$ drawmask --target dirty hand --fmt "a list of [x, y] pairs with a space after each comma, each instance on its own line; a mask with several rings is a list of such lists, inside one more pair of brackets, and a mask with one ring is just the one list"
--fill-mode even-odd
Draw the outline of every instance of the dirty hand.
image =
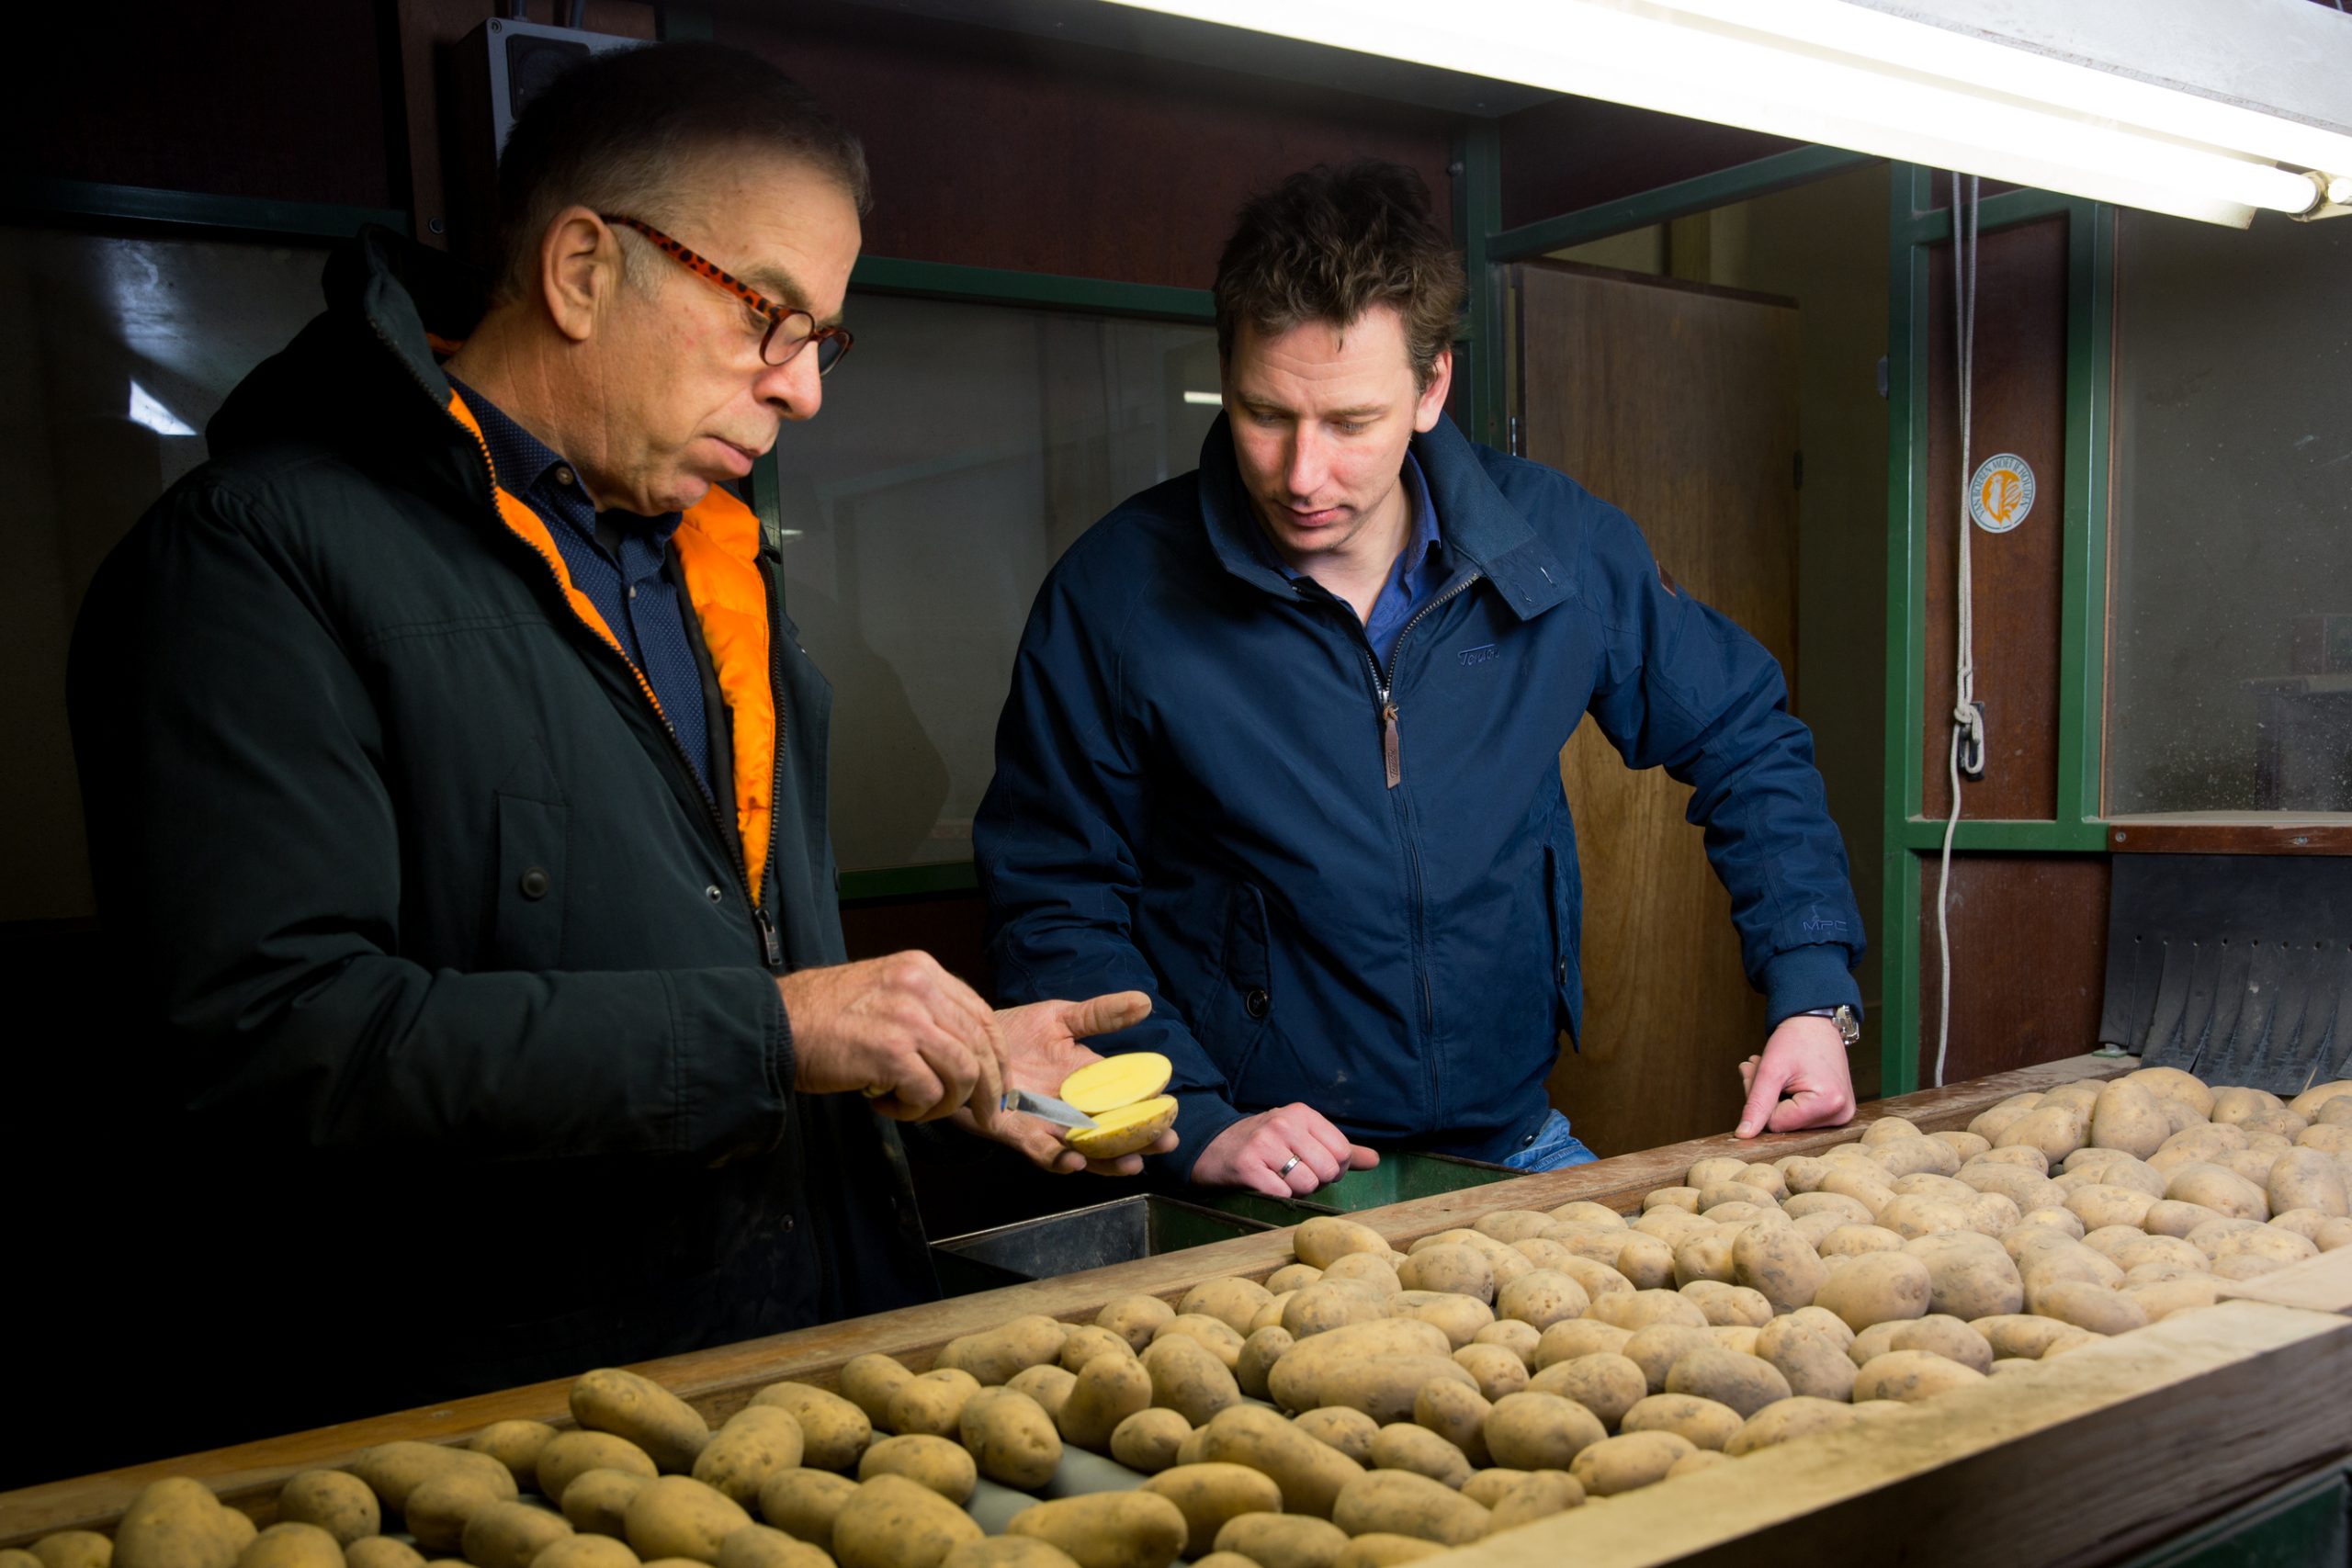
[[1193, 1168], [1191, 1179], [1201, 1186], [1242, 1187], [1275, 1198], [1304, 1196], [1339, 1179], [1346, 1170], [1373, 1168], [1379, 1163], [1375, 1150], [1352, 1144], [1334, 1123], [1303, 1101], [1249, 1116], [1230, 1125], [1205, 1147]]
[[1777, 1133], [1844, 1124], [1856, 1107], [1846, 1048], [1835, 1022], [1826, 1019], [1797, 1014], [1783, 1021], [1773, 1032], [1761, 1055], [1749, 1058], [1739, 1066], [1747, 1095], [1736, 1135], [1748, 1139], [1766, 1130]]
[[903, 1121], [933, 1121], [969, 1107], [984, 1127], [996, 1119], [1005, 1071], [1005, 1043], [996, 1017], [978, 995], [926, 953], [910, 951], [875, 959], [797, 971], [777, 980], [791, 1032], [796, 1090], [815, 1094], [863, 1091], [881, 1114]]
[[[1103, 995], [1082, 1002], [1046, 1001], [1004, 1010], [995, 1015], [1007, 1050], [1006, 1087], [1057, 1097], [1063, 1080], [1079, 1068], [1102, 1058], [1079, 1041], [1132, 1027], [1150, 1014], [1150, 998], [1139, 991]], [[1063, 1142], [1063, 1130], [1039, 1118], [1023, 1112], [1004, 1111], [989, 1127], [967, 1111], [955, 1117], [958, 1124], [1017, 1149], [1041, 1168], [1060, 1175], [1085, 1169], [1102, 1176], [1134, 1176], [1143, 1169], [1142, 1152], [1107, 1160], [1089, 1160]], [[1144, 1153], [1163, 1154], [1178, 1146], [1177, 1134], [1171, 1129]]]

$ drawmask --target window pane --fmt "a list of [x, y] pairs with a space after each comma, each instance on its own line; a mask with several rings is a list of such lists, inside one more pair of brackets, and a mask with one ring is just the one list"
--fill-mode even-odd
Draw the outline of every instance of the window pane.
[[2106, 784], [2109, 813], [2352, 811], [2352, 316], [2342, 308], [2352, 268], [2352, 220], [2299, 224], [2265, 214], [2245, 232], [2125, 210], [2119, 225], [2113, 573]]
[[0, 460], [13, 485], [0, 538], [12, 570], [1, 575], [0, 626], [7, 626], [10, 675], [0, 707], [0, 795], [11, 807], [0, 817], [0, 920], [83, 918], [93, 910], [64, 703], [64, 668], [72, 618], [101, 558], [164, 489], [206, 457], [201, 431], [233, 385], [320, 310], [324, 245], [103, 235], [0, 228]]
[[859, 870], [968, 859], [971, 820], [992, 773], [994, 735], [1021, 630], [1044, 574], [1071, 541], [1125, 496], [1196, 467], [1200, 444], [1217, 413], [1215, 336], [1209, 328], [863, 295], [849, 309], [857, 350], [827, 382], [819, 416], [786, 429], [778, 446], [786, 605], [808, 649], [833, 683], [831, 821], [842, 867]]

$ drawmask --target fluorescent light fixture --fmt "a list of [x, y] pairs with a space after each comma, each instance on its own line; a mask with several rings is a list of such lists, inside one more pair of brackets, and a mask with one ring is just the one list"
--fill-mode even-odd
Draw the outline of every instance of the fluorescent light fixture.
[[1182, 400], [1186, 405], [1222, 407], [1222, 392], [1187, 389], [1182, 394]]
[[1838, 0], [1461, 0], [1435, 8], [1425, 0], [1119, 0], [1115, 3], [1636, 107], [2165, 213], [2244, 227], [2257, 208], [2301, 214], [2316, 207], [2323, 184], [2298, 169], [2352, 174], [2352, 137]]
[[162, 435], [184, 437], [195, 435], [198, 433], [134, 381], [130, 384], [129, 419]]

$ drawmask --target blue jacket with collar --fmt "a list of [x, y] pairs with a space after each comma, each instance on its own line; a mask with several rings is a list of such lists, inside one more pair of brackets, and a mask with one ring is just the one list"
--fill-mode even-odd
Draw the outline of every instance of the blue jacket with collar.
[[[1360, 1141], [1501, 1159], [1542, 1124], [1559, 1031], [1580, 1027], [1579, 886], [1575, 835], [1559, 775], [1559, 751], [1588, 713], [1634, 768], [1662, 766], [1694, 791], [1688, 813], [1730, 895], [1748, 976], [1767, 995], [1772, 1018], [1860, 999], [1849, 971], [1865, 944], [1842, 844], [1776, 660], [1745, 631], [1669, 583], [1632, 521], [1555, 470], [1472, 446], [1447, 421], [1413, 441], [1455, 570], [1379, 662], [1347, 604], [1265, 565], [1222, 417], [1204, 441], [1201, 469], [1132, 498], [1075, 542], [1046, 579], [1028, 620], [998, 734], [996, 773], [974, 828], [999, 987], [1013, 1001], [1139, 988], [1154, 998], [1153, 1017], [1101, 1048], [1160, 1050], [1174, 1061], [1182, 1170], [1240, 1115], [1303, 1100]], [[1394, 704], [1396, 784], [1385, 754], [1385, 705]]]

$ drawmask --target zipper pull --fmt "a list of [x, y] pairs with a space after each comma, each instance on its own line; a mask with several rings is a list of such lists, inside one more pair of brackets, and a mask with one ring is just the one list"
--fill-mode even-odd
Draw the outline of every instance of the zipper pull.
[[754, 905], [753, 917], [763, 942], [766, 964], [771, 970], [781, 969], [784, 960], [784, 953], [780, 937], [774, 921], [767, 910], [763, 907]]
[[1383, 745], [1386, 786], [1392, 790], [1401, 784], [1401, 759], [1399, 736], [1397, 725], [1398, 708], [1392, 700], [1384, 700], [1381, 709], [1383, 728]]

